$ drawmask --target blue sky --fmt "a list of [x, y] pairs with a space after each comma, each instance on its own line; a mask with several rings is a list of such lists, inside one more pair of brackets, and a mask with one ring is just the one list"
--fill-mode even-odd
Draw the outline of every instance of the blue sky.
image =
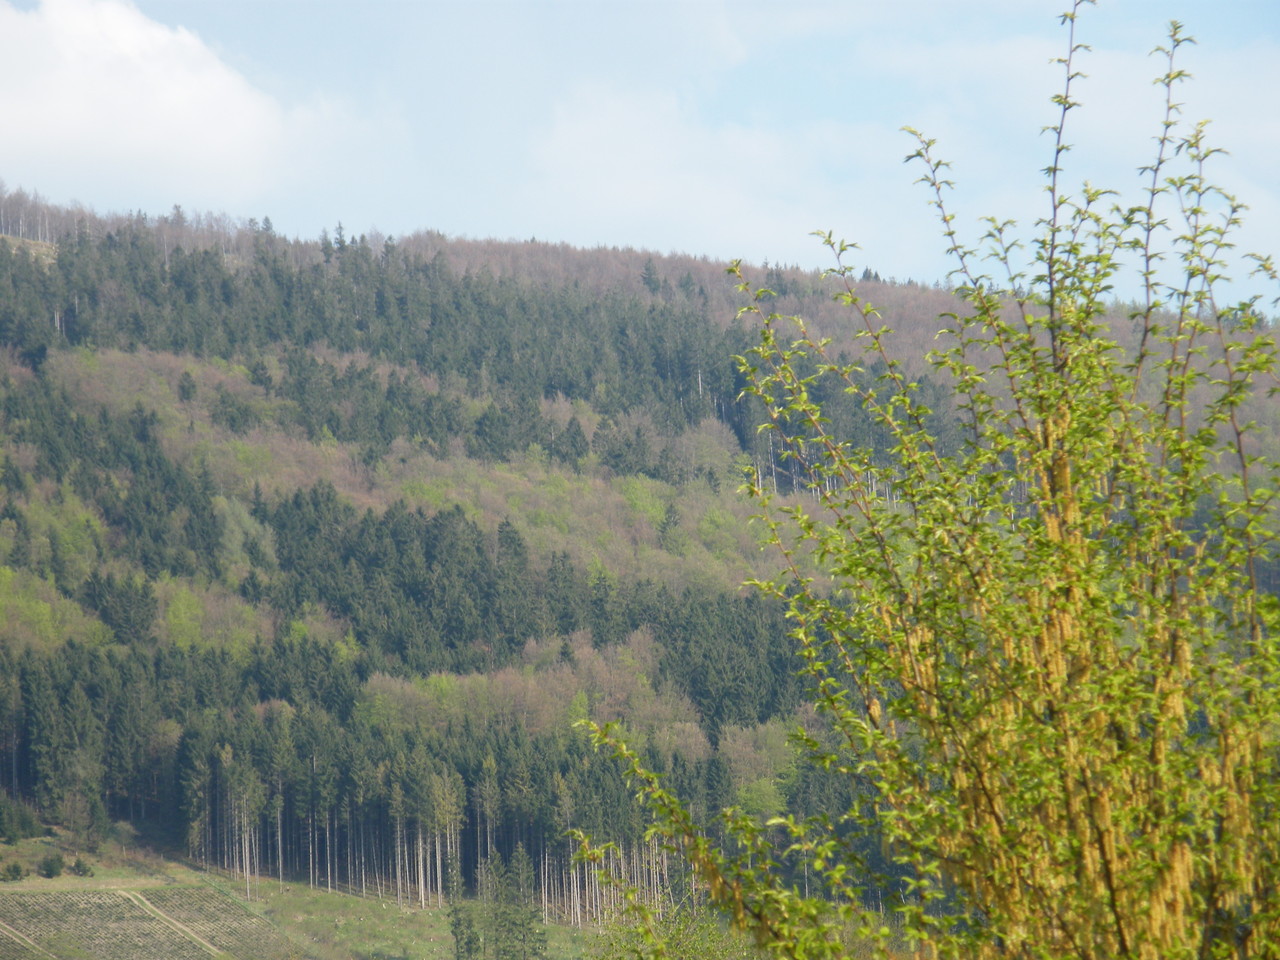
[[[858, 260], [891, 277], [936, 280], [949, 268], [915, 171], [901, 162], [913, 146], [901, 126], [922, 128], [953, 163], [957, 223], [975, 233], [984, 213], [1030, 222], [1044, 211], [1041, 177], [1050, 141], [1038, 131], [1055, 118], [1047, 99], [1059, 86], [1063, 0], [927, 0], [816, 2], [561, 0], [438, 2], [431, 0], [0, 0], [0, 179], [62, 203], [79, 202], [98, 211], [192, 209], [271, 219], [279, 232], [310, 238], [342, 221], [349, 233], [436, 230], [452, 235], [549, 240], [821, 266], [826, 257], [808, 232], [827, 228], [861, 245]], [[1232, 156], [1220, 159], [1216, 175], [1253, 207], [1240, 244], [1280, 252], [1280, 110], [1280, 4], [1267, 0], [1106, 0], [1081, 14], [1079, 39], [1094, 47], [1083, 62], [1069, 179], [1132, 189], [1158, 126], [1157, 60], [1147, 56], [1175, 17], [1199, 40], [1183, 63], [1197, 78], [1180, 89], [1187, 119], [1213, 118], [1212, 135]]]

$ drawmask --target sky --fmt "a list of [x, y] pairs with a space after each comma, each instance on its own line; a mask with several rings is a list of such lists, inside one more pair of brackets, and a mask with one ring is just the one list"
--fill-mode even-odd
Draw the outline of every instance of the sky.
[[[813, 231], [826, 229], [859, 246], [854, 259], [887, 277], [933, 281], [945, 276], [950, 264], [916, 166], [902, 163], [915, 146], [904, 124], [934, 138], [956, 184], [950, 198], [961, 234], [977, 239], [985, 215], [1029, 224], [1046, 211], [1043, 174], [1052, 141], [1041, 129], [1057, 119], [1049, 98], [1060, 89], [1067, 35], [1058, 18], [1069, 0], [773, 0], [358, 0], [0, 0], [0, 181], [61, 204], [80, 203], [100, 213], [184, 209], [271, 220], [277, 232], [311, 239], [342, 222], [348, 234], [434, 230], [456, 236], [551, 240], [815, 267], [829, 262]], [[1212, 118], [1210, 137], [1230, 155], [1214, 157], [1211, 173], [1252, 208], [1239, 238], [1242, 248], [1280, 252], [1280, 109], [1280, 4], [1272, 0], [1104, 0], [1079, 15], [1076, 40], [1092, 47], [1080, 59], [1066, 180], [1135, 192], [1161, 118], [1160, 61], [1148, 55], [1177, 18], [1197, 40], [1180, 62], [1195, 78], [1177, 88], [1186, 121]]]

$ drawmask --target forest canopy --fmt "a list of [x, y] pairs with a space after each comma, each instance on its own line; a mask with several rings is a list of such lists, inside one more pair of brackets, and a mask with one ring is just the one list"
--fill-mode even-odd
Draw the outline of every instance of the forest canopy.
[[[612, 910], [613, 894], [572, 858], [564, 830], [581, 824], [617, 837], [627, 850], [614, 869], [670, 897], [684, 880], [661, 871], [618, 771], [591, 751], [575, 721], [623, 719], [650, 759], [707, 812], [741, 801], [758, 810], [815, 809], [837, 784], [793, 773], [782, 730], [801, 702], [780, 604], [738, 589], [760, 560], [737, 489], [745, 465], [757, 459], [780, 491], [794, 493], [796, 472], [752, 426], [759, 414], [730, 358], [750, 343], [728, 306], [733, 292], [720, 264], [627, 251], [330, 234], [313, 241], [287, 240], [261, 224], [195, 215], [101, 217], [54, 207], [20, 191], [0, 195], [6, 223], [40, 224], [40, 237], [0, 236], [0, 779], [7, 832], [52, 823], [86, 849], [130, 833], [246, 878], [278, 877], [427, 904], [447, 899], [452, 873], [470, 893], [525, 854], [534, 865], [540, 915], [583, 924]], [[770, 277], [788, 296], [825, 305], [830, 290], [817, 274], [770, 266]], [[931, 287], [885, 284], [904, 304], [947, 296]], [[873, 428], [851, 403], [840, 412], [850, 433]]]

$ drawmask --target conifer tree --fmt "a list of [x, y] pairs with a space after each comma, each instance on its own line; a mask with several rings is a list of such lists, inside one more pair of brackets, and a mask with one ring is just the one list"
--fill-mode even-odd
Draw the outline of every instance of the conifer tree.
[[447, 885], [449, 923], [455, 946], [455, 960], [477, 960], [481, 955], [481, 938], [476, 926], [472, 905], [464, 897], [460, 868], [455, 860], [451, 860]]

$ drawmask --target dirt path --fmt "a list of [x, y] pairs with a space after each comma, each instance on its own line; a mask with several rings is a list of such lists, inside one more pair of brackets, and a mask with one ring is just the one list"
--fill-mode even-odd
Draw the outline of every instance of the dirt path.
[[213, 955], [219, 957], [226, 957], [225, 953], [198, 935], [184, 924], [169, 915], [146, 899], [142, 894], [136, 891], [120, 890], [121, 895], [131, 899], [149, 913], [168, 925], [183, 936], [199, 944]]
[[58, 959], [52, 954], [38, 946], [36, 943], [2, 921], [0, 921], [0, 935], [7, 935], [23, 946], [40, 955], [52, 958], [56, 960]]

